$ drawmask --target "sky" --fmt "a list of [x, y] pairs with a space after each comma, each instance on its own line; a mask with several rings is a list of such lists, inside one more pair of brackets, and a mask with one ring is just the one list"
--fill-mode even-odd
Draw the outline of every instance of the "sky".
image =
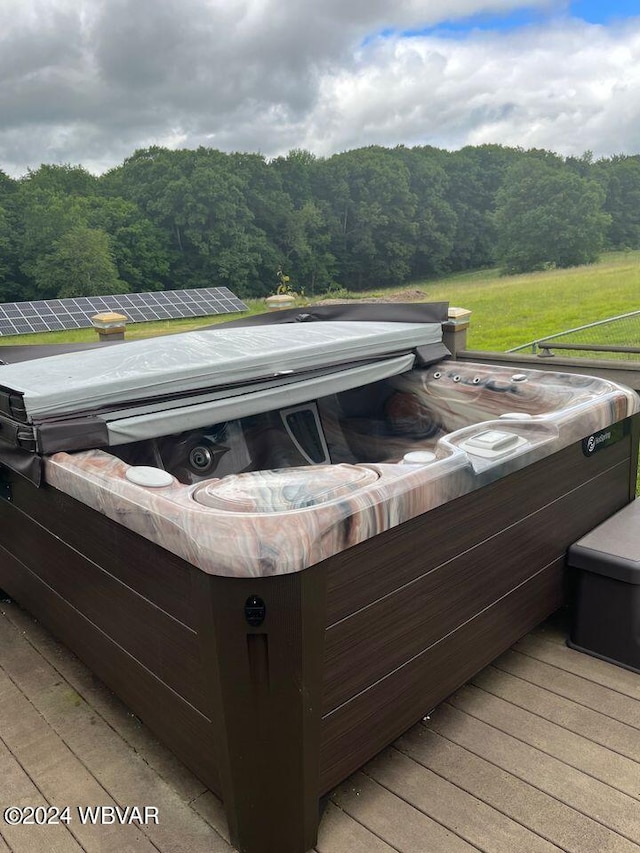
[[270, 158], [300, 147], [322, 156], [366, 145], [430, 145], [451, 150], [485, 143], [548, 149], [567, 156], [592, 151], [595, 157], [640, 153], [640, 2], [634, 0], [209, 0], [0, 0], [0, 170], [16, 178], [43, 163], [79, 164], [97, 174], [119, 164], [137, 149], [153, 145], [258, 152]]

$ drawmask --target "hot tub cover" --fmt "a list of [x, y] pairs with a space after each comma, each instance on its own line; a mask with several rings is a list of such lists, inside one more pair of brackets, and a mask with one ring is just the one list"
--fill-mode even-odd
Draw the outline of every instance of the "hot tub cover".
[[442, 342], [442, 321], [447, 317], [447, 303], [412, 305], [331, 306], [328, 311], [300, 312], [277, 312], [283, 316], [263, 315], [201, 330], [0, 366], [0, 453], [6, 445], [41, 454], [119, 444], [159, 436], [290, 405], [362, 385], [409, 370], [414, 365], [434, 362], [449, 355]]
[[123, 404], [195, 393], [211, 388], [231, 387], [365, 361], [405, 352], [441, 340], [441, 328], [426, 324], [328, 322], [270, 327], [221, 329], [188, 333], [133, 342], [128, 345], [79, 353], [72, 353], [0, 367], [1, 391], [22, 398], [25, 422], [37, 422], [51, 417], [81, 412], [110, 410]]

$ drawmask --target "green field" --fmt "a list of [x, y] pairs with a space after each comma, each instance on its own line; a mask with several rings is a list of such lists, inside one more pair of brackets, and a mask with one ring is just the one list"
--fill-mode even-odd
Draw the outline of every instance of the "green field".
[[[424, 291], [429, 302], [443, 300], [472, 311], [468, 340], [468, 348], [503, 351], [538, 338], [608, 317], [640, 309], [640, 251], [606, 254], [598, 264], [515, 276], [501, 276], [498, 270], [487, 270], [455, 275], [429, 281], [412, 282], [409, 287]], [[226, 316], [130, 325], [126, 338], [131, 339], [187, 330], [230, 318]], [[96, 334], [91, 328], [75, 331], [1, 338], [0, 344], [31, 343], [96, 340]], [[407, 287], [349, 294], [350, 298], [390, 295]], [[249, 300], [251, 314], [265, 311], [264, 300]]]
[[427, 288], [431, 299], [445, 298], [452, 304], [472, 310], [468, 341], [469, 348], [502, 351], [551, 334], [599, 320], [640, 309], [640, 251], [625, 253], [609, 253], [598, 264], [517, 276], [501, 277], [495, 271], [452, 277]]
[[417, 286], [426, 291], [430, 300], [447, 300], [450, 304], [470, 309], [472, 313], [468, 339], [468, 348], [503, 351], [542, 337], [613, 316], [640, 309], [640, 252], [609, 253], [598, 264], [515, 276], [501, 276], [496, 269], [453, 276], [436, 282], [424, 282]]

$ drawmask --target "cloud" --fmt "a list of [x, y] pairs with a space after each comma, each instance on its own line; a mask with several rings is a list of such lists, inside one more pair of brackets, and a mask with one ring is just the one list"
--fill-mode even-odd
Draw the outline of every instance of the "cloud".
[[463, 41], [443, 38], [382, 39], [361, 52], [358, 67], [326, 78], [307, 138], [326, 152], [354, 146], [364, 136], [372, 143], [391, 145], [399, 141], [416, 144], [425, 143], [449, 147], [492, 142], [525, 147], [547, 147], [565, 154], [580, 153], [589, 147], [599, 154], [638, 150], [640, 123], [640, 21], [617, 32], [575, 21], [505, 34], [476, 33]]
[[[635, 149], [638, 125], [640, 23], [636, 20], [612, 30], [550, 15], [549, 22], [509, 33], [470, 31], [453, 39], [425, 35], [406, 38], [400, 34], [479, 13], [505, 13], [523, 7], [523, 0], [379, 0], [105, 0], [4, 0], [0, 13], [0, 168], [16, 175], [43, 162], [79, 162], [99, 172], [121, 161], [138, 147], [211, 145], [225, 150], [256, 150], [270, 156], [301, 146], [322, 154], [366, 144], [429, 144], [452, 147], [489, 141], [578, 153], [589, 147], [599, 154]], [[565, 0], [535, 0], [525, 5], [557, 13], [565, 9]]]

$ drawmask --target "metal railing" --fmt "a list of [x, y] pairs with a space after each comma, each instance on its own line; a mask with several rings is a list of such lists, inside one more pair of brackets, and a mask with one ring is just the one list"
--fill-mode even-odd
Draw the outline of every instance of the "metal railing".
[[528, 351], [539, 357], [553, 357], [555, 351], [568, 351], [575, 356], [584, 356], [606, 353], [611, 359], [626, 359], [640, 362], [640, 310], [598, 321], [541, 338], [508, 350], [509, 353]]

